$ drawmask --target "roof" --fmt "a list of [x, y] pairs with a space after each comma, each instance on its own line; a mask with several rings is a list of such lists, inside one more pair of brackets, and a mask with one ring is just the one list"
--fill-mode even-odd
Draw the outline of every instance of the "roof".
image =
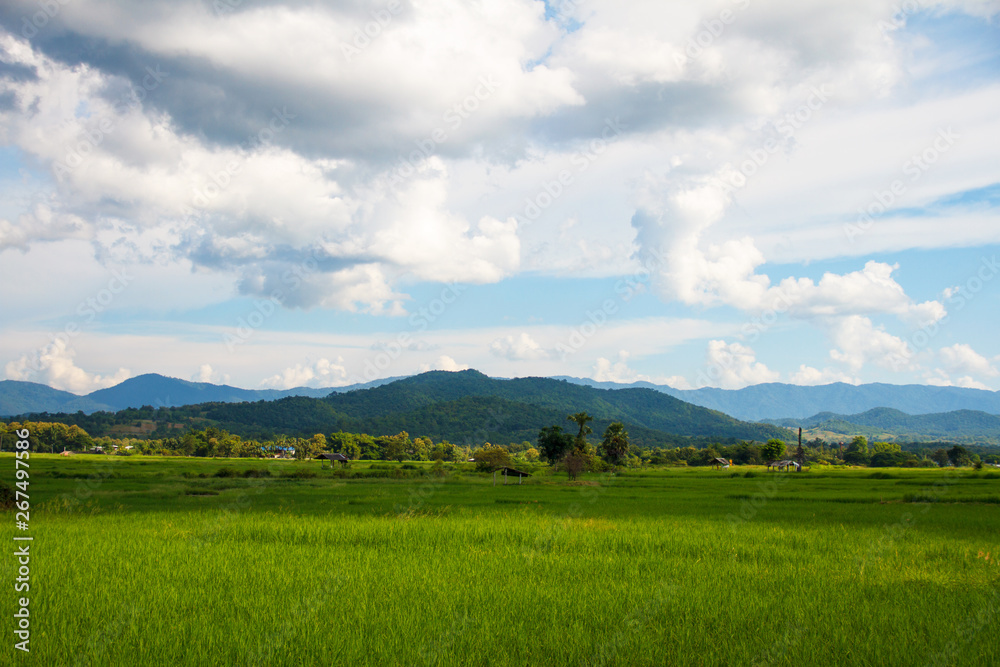
[[718, 463], [726, 466], [730, 465], [730, 461], [726, 459], [720, 457], [716, 457], [715, 456], [714, 461]]
[[508, 467], [501, 467], [494, 472], [503, 472], [509, 475], [526, 476], [531, 476], [531, 474]]
[[315, 458], [320, 459], [326, 459], [332, 461], [341, 461], [345, 462], [350, 460], [346, 456], [340, 453], [322, 453]]

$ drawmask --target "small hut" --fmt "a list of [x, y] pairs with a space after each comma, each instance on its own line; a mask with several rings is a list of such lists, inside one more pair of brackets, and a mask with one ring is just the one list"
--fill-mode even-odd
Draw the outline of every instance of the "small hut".
[[331, 461], [331, 466], [334, 462], [338, 462], [342, 465], [346, 465], [349, 460], [346, 456], [341, 453], [322, 453], [315, 458], [319, 459]]
[[780, 471], [784, 470], [787, 471], [794, 467], [797, 472], [801, 472], [801, 465], [799, 462], [792, 460], [781, 460], [779, 461], [772, 461], [767, 464], [768, 469], [774, 468], [775, 470]]
[[493, 471], [493, 484], [495, 487], [497, 473], [503, 472], [503, 484], [506, 485], [508, 475], [514, 476], [515, 474], [518, 478], [518, 484], [521, 484], [521, 478], [531, 476], [529, 473], [521, 471], [508, 467], [503, 467]]
[[59, 454], [62, 456], [66, 456], [66, 457], [74, 455], [73, 454], [73, 452], [68, 450], [64, 450]]
[[713, 468], [724, 469], [728, 469], [732, 463], [731, 461], [720, 457], [717, 457], [713, 459], [711, 464]]

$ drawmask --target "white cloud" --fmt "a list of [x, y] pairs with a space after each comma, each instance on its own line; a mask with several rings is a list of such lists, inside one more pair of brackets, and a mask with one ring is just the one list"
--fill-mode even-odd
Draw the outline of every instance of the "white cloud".
[[611, 382], [623, 384], [629, 384], [642, 381], [660, 385], [666, 385], [679, 389], [691, 389], [689, 382], [683, 376], [654, 377], [639, 373], [628, 366], [629, 353], [624, 350], [620, 350], [617, 355], [617, 360], [613, 362], [606, 358], [600, 357], [596, 360], [591, 378], [599, 382]]
[[881, 327], [876, 327], [869, 318], [856, 315], [852, 315], [837, 320], [833, 325], [831, 334], [837, 348], [830, 350], [830, 358], [846, 365], [853, 372], [857, 372], [868, 364], [873, 364], [885, 369], [895, 371], [912, 370], [915, 366], [914, 352], [904, 340], [887, 332]]
[[344, 359], [339, 356], [335, 362], [322, 358], [313, 363], [301, 364], [286, 368], [282, 373], [270, 377], [261, 382], [261, 386], [279, 389], [289, 389], [302, 386], [319, 387], [329, 387], [344, 384], [348, 377], [347, 370], [343, 365]]
[[468, 370], [470, 366], [458, 363], [452, 358], [446, 355], [442, 355], [432, 364], [420, 364], [420, 372], [425, 372], [434, 370], [454, 372], [459, 371]]
[[699, 374], [698, 381], [699, 386], [716, 386], [727, 389], [737, 389], [750, 385], [778, 381], [780, 373], [771, 370], [764, 364], [756, 360], [756, 355], [753, 349], [739, 343], [726, 344], [724, 340], [713, 340], [708, 342], [706, 358], [706, 370]]
[[938, 351], [939, 358], [949, 374], [962, 374], [985, 377], [995, 377], [1000, 375], [1000, 371], [986, 358], [975, 351], [967, 344], [957, 344], [942, 348]]
[[217, 371], [209, 364], [204, 364], [199, 367], [199, 372], [191, 377], [192, 381], [199, 382], [217, 384], [229, 384], [230, 380], [230, 376]]
[[968, 375], [953, 379], [944, 369], [938, 368], [924, 374], [924, 380], [927, 384], [937, 386], [954, 386], [958, 387], [979, 389], [992, 391], [992, 388]]
[[116, 385], [132, 376], [128, 369], [120, 368], [112, 375], [103, 375], [90, 373], [75, 365], [74, 359], [75, 353], [62, 338], [57, 338], [44, 348], [31, 355], [23, 355], [18, 359], [7, 364], [5, 368], [7, 379], [39, 382], [54, 388], [81, 394]]
[[32, 212], [20, 216], [16, 224], [0, 218], [0, 251], [9, 248], [27, 249], [32, 242], [43, 241], [52, 241], [75, 238], [87, 238], [91, 235], [90, 225], [83, 219], [75, 215], [56, 212], [47, 204], [36, 204]]
[[522, 332], [518, 336], [510, 335], [496, 339], [490, 345], [490, 352], [495, 356], [512, 361], [533, 360], [549, 358], [549, 352], [541, 347], [527, 332]]
[[838, 370], [826, 368], [820, 370], [801, 363], [798, 371], [789, 376], [788, 381], [792, 384], [807, 386], [813, 386], [841, 382], [852, 384], [860, 384], [860, 380]]

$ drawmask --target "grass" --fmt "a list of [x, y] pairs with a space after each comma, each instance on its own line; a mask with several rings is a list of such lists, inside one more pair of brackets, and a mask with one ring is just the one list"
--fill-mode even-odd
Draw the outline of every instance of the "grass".
[[[467, 473], [433, 476], [429, 464], [356, 464], [350, 472], [405, 472], [411, 477], [339, 478], [312, 462], [35, 456], [32, 462], [32, 664], [484, 665], [569, 664], [604, 665], [841, 665], [1000, 664], [995, 628], [1000, 624], [1000, 529], [1000, 481], [971, 473], [894, 469], [874, 479], [868, 470], [831, 470], [732, 477], [729, 472], [677, 468], [585, 476], [580, 486], [540, 471], [520, 485], [492, 486], [492, 477]], [[15, 665], [11, 639], [0, 650], [0, 663]], [[2, 568], [6, 582], [14, 581], [14, 558], [7, 557]], [[11, 545], [13, 515], [8, 515], [0, 534]], [[13, 615], [13, 593], [2, 596], [4, 617]], [[0, 469], [14, 470], [10, 455], [2, 455]]]

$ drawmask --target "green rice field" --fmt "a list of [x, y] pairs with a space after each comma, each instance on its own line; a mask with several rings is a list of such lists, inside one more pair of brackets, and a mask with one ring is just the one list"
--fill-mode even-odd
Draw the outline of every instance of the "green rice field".
[[[18, 559], [3, 558], [3, 613], [10, 629], [18, 595], [30, 595], [30, 654], [15, 650], [10, 630], [0, 651], [0, 664], [87, 665], [1000, 665], [1000, 473], [968, 470], [814, 468], [800, 473], [770, 473], [761, 468], [663, 468], [584, 476], [576, 483], [540, 467], [520, 485], [448, 466], [356, 462], [349, 471], [333, 471], [313, 462], [173, 458], [33, 455], [30, 461], [31, 522], [28, 533], [16, 530], [14, 512], [3, 512], [2, 537], [9, 546], [15, 535], [31, 534], [30, 593], [13, 593]], [[14, 456], [2, 454], [3, 478], [13, 483]]]

